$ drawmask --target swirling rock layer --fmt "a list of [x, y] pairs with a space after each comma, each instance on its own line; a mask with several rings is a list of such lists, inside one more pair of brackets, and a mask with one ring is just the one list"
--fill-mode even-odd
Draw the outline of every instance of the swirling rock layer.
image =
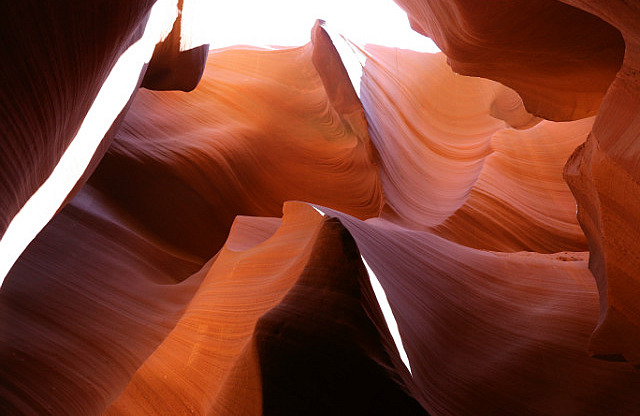
[[398, 216], [411, 222], [426, 226], [436, 225], [453, 213], [464, 201], [470, 188], [481, 171], [484, 158], [490, 153], [489, 142], [492, 134], [506, 125], [501, 121], [489, 115], [496, 90], [503, 87], [488, 80], [459, 76], [448, 68], [444, 56], [380, 47], [369, 47], [361, 88], [363, 105], [367, 113], [372, 139], [379, 154], [381, 178], [384, 187], [386, 203]]
[[570, 3], [599, 16], [620, 30], [625, 40], [626, 49], [623, 65], [607, 92], [593, 129], [584, 145], [579, 147], [567, 163], [565, 174], [578, 203], [579, 220], [588, 238], [591, 253], [590, 266], [599, 287], [601, 312], [599, 324], [591, 340], [590, 351], [595, 355], [618, 358], [623, 357], [636, 365], [640, 365], [640, 310], [637, 299], [640, 294], [640, 260], [637, 249], [640, 233], [637, 225], [640, 217], [636, 202], [640, 196], [639, 142], [640, 135], [640, 30], [635, 22], [640, 18], [640, 8], [639, 4], [616, 1], [612, 2], [577, 2]]
[[0, 293], [0, 413], [8, 415], [19, 414], [100, 414], [120, 392], [142, 362], [166, 336], [180, 316], [202, 277], [194, 273], [203, 265], [199, 260], [164, 244], [141, 231], [139, 224], [90, 187], [86, 188], [41, 232], [13, 268]]
[[328, 215], [338, 217], [355, 240], [361, 253], [385, 289], [394, 313], [412, 369], [412, 377], [403, 376], [413, 395], [432, 414], [595, 414], [611, 412], [618, 414], [636, 414], [640, 401], [634, 393], [640, 386], [640, 375], [627, 364], [594, 360], [586, 354], [585, 346], [597, 319], [597, 291], [586, 264], [586, 256], [580, 253], [545, 255], [524, 252], [509, 254], [480, 251], [455, 244], [428, 233], [410, 230], [377, 218], [363, 222], [334, 211], [323, 209]]
[[91, 181], [143, 221], [147, 227], [169, 241], [207, 258], [221, 248], [235, 215], [279, 216], [285, 200], [322, 201], [327, 205], [362, 218], [378, 215], [382, 196], [378, 175], [372, 161], [372, 152], [363, 111], [344, 72], [327, 73], [312, 63], [317, 59], [340, 59], [333, 47], [315, 36], [313, 43], [303, 47], [275, 51], [232, 49], [213, 52], [208, 61], [206, 74], [197, 90], [191, 93], [140, 91], [109, 152]]
[[394, 0], [408, 12], [413, 29], [432, 38], [447, 56], [452, 67], [457, 73], [484, 77], [498, 81], [514, 89], [521, 95], [529, 112], [551, 120], [564, 121], [595, 115], [607, 89], [621, 65], [624, 52], [624, 42], [618, 30], [596, 16], [554, 0], [532, 1], [525, 0], [479, 3], [472, 0]]
[[424, 410], [403, 390], [401, 380], [391, 368], [391, 362], [375, 326], [383, 321], [366, 278], [366, 274], [353, 240], [339, 223], [326, 220], [311, 207], [303, 204], [286, 205], [282, 226], [267, 240], [235, 235], [236, 229], [247, 225], [273, 227], [273, 223], [255, 218], [239, 220], [232, 229], [229, 239], [175, 329], [138, 371], [125, 391], [106, 414], [273, 414], [385, 414], [396, 411], [406, 414], [425, 414]]
[[385, 218], [411, 228], [429, 229], [453, 241], [477, 248], [505, 251], [525, 250], [543, 252], [587, 250], [585, 238], [575, 218], [575, 202], [562, 177], [562, 167], [574, 148], [585, 140], [593, 123], [593, 119], [564, 123], [542, 122], [524, 110], [522, 102], [514, 91], [489, 80], [457, 75], [448, 67], [442, 54], [427, 54], [397, 49], [368, 46], [361, 88], [363, 104], [369, 120], [371, 136], [379, 155], [381, 180], [384, 188], [386, 205], [383, 214]]
[[[56, 212], [69, 202], [89, 177], [107, 149], [148, 69], [151, 75], [173, 70], [177, 64], [180, 68], [167, 76], [155, 77], [157, 87], [176, 89], [195, 86], [203, 71], [208, 45], [193, 48], [200, 59], [194, 59], [188, 50], [183, 55], [174, 39], [180, 27], [182, 2], [175, 3], [170, 0], [123, 5], [91, 1], [78, 5], [74, 2], [64, 1], [43, 5], [28, 1], [1, 7], [3, 37], [2, 58], [5, 63], [0, 74], [4, 87], [0, 96], [2, 107], [0, 122], [0, 162], [2, 169], [0, 176], [0, 282], [19, 255]], [[169, 37], [154, 50], [154, 45], [165, 36], [174, 20], [176, 26]], [[176, 54], [186, 59], [170, 59]]]
[[[593, 359], [588, 353], [638, 362], [637, 294], [635, 208], [637, 114], [634, 25], [615, 16], [622, 10], [635, 17], [633, 6], [579, 3], [585, 11], [552, 2], [505, 4], [492, 22], [483, 20], [496, 4], [411, 2], [413, 25], [433, 28], [435, 39], [445, 44], [451, 64], [501, 80], [515, 90], [492, 81], [455, 74], [443, 56], [372, 46], [359, 49], [364, 57], [360, 100], [330, 39], [318, 23], [312, 30], [309, 45], [271, 50], [240, 46], [211, 52], [201, 84], [191, 92], [141, 90], [135, 97], [104, 159], [73, 200], [44, 228], [11, 270], [0, 293], [0, 411], [9, 414], [210, 415], [367, 414], [465, 415], [470, 414], [639, 414], [640, 373], [627, 363]], [[180, 25], [156, 50], [156, 61], [144, 81], [148, 87], [191, 90], [199, 74], [164, 71], [176, 62], [202, 63], [203, 50], [180, 54]], [[525, 110], [559, 120], [593, 114], [619, 63], [620, 32], [628, 43], [624, 65], [608, 91], [597, 117], [563, 123], [542, 120]], [[537, 38], [521, 33], [525, 11], [534, 22], [545, 21], [550, 29]], [[563, 171], [578, 200], [583, 235], [575, 218], [575, 202], [562, 179], [564, 161], [586, 137]], [[557, 56], [565, 56], [557, 72], [544, 73]], [[506, 43], [506, 57], [487, 63]], [[544, 87], [534, 91], [531, 83], [545, 81]]]
[[[0, 178], [0, 237], [13, 217], [50, 174], [77, 131], [105, 79], [121, 54], [142, 35], [153, 1], [108, 3], [91, 1], [80, 4], [65, 1], [46, 5], [39, 2], [25, 1], [4, 3], [0, 12], [0, 26], [3, 40], [1, 54], [4, 63], [0, 70], [3, 86], [0, 90], [0, 147], [0, 164], [2, 171]], [[85, 47], [75, 47], [80, 36]]]
[[576, 220], [576, 204], [562, 176], [562, 167], [574, 148], [585, 140], [593, 123], [593, 118], [574, 122], [556, 123], [545, 121], [530, 129], [524, 130], [505, 129], [498, 132], [492, 138], [491, 147], [495, 152], [487, 157], [480, 175], [464, 205], [443, 223], [435, 228], [438, 235], [468, 246], [497, 251], [532, 251], [543, 253], [566, 251], [587, 251], [586, 238]]
[[591, 0], [493, 2], [489, 5], [464, 0], [452, 1], [398, 0], [399, 4], [406, 9], [415, 28], [425, 34], [432, 36], [448, 56], [453, 69], [464, 74], [489, 77], [512, 87], [521, 95], [529, 111], [552, 120], [574, 119], [594, 114], [601, 104], [593, 129], [585, 144], [578, 148], [567, 164], [565, 176], [577, 200], [580, 223], [587, 236], [591, 253], [590, 266], [599, 287], [601, 312], [598, 328], [591, 341], [590, 350], [595, 355], [619, 359], [623, 357], [637, 365], [640, 361], [640, 309], [635, 301], [640, 292], [637, 249], [639, 212], [635, 208], [638, 197], [638, 122], [640, 70], [640, 35], [638, 31], [639, 6], [636, 2]]

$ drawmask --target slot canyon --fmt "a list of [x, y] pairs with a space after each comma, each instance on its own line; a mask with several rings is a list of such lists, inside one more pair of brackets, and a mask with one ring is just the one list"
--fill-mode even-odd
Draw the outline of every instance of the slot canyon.
[[[436, 43], [441, 53], [355, 41], [320, 19], [307, 28], [308, 42], [300, 46], [216, 45], [196, 33], [199, 25], [207, 25], [204, 0], [128, 0], [45, 1], [25, 0], [0, 4], [0, 105], [0, 415], [640, 415], [640, 0], [395, 0], [414, 31]], [[218, 1], [210, 3], [206, 13], [216, 13]], [[355, 19], [369, 19], [366, 8]]]

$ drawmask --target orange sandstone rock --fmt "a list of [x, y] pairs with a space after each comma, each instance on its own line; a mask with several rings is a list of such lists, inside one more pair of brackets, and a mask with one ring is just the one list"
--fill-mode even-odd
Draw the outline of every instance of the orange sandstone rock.
[[621, 31], [625, 41], [625, 54], [623, 64], [603, 101], [592, 131], [584, 145], [578, 148], [566, 164], [565, 176], [577, 200], [579, 219], [588, 239], [591, 254], [589, 266], [597, 281], [600, 295], [600, 320], [591, 340], [590, 351], [597, 356], [618, 359], [622, 357], [640, 367], [640, 307], [637, 300], [640, 295], [640, 257], [637, 248], [640, 237], [640, 211], [637, 206], [640, 195], [640, 35], [640, 28], [637, 23], [640, 18], [640, 5], [634, 2], [611, 1], [607, 2], [594, 0], [566, 2], [595, 14]]
[[464, 205], [434, 230], [438, 235], [467, 246], [497, 251], [532, 251], [540, 253], [567, 251], [584, 251], [588, 249], [585, 237], [576, 219], [576, 203], [563, 178], [563, 166], [571, 153], [587, 136], [593, 124], [593, 118], [573, 122], [557, 123], [544, 121], [532, 128], [524, 130], [503, 129], [494, 135], [491, 142], [493, 153], [486, 158], [480, 175]]
[[386, 209], [400, 221], [424, 227], [439, 225], [463, 204], [482, 169], [484, 158], [491, 152], [490, 143], [492, 135], [507, 126], [506, 122], [491, 115], [499, 114], [522, 129], [539, 121], [524, 110], [513, 91], [493, 81], [454, 74], [446, 63], [444, 55], [425, 53], [368, 45], [361, 87], [362, 100], [370, 126], [371, 137], [379, 156], [380, 173], [385, 195]]
[[[443, 415], [473, 414], [546, 415], [585, 414], [637, 414], [640, 398], [635, 392], [640, 388], [640, 374], [626, 363], [595, 360], [587, 354], [586, 345], [598, 315], [598, 297], [595, 283], [587, 267], [587, 253], [495, 253], [460, 246], [429, 233], [407, 229], [378, 218], [361, 221], [329, 209], [320, 208], [328, 217], [337, 217], [353, 237], [360, 252], [382, 284], [390, 303], [411, 365], [412, 376], [403, 373], [403, 379], [412, 394], [430, 414]], [[401, 362], [396, 354], [395, 363]]]
[[[203, 258], [208, 258], [221, 248], [235, 215], [279, 216], [284, 200], [300, 200], [325, 204], [364, 219], [378, 215], [382, 202], [382, 193], [363, 110], [344, 71], [334, 69], [340, 62], [333, 46], [322, 37], [322, 30], [318, 28], [311, 43], [303, 47], [273, 50], [238, 47], [211, 52], [205, 74], [198, 88], [190, 93], [140, 91], [135, 100], [113, 145], [91, 181], [144, 223], [153, 232], [188, 251], [195, 251]], [[320, 66], [324, 60], [333, 60], [331, 66]]]
[[74, 414], [83, 415], [102, 414], [108, 406], [123, 390], [137, 369], [171, 331], [208, 269], [198, 258], [159, 241], [144, 231], [138, 222], [117, 208], [114, 203], [89, 186], [85, 186], [78, 196], [49, 223], [26, 250], [8, 275], [0, 292], [0, 415], [67, 415]]
[[[140, 40], [145, 30], [154, 1], [149, 0], [137, 2], [120, 1], [108, 3], [92, 0], [80, 3], [62, 0], [50, 5], [32, 1], [15, 2], [1, 6], [0, 15], [0, 35], [3, 40], [0, 55], [4, 63], [0, 69], [0, 78], [3, 86], [0, 90], [0, 204], [0, 239], [13, 218], [28, 200], [49, 177], [76, 135], [103, 84], [119, 59], [128, 48]], [[193, 49], [200, 58], [167, 61], [167, 48], [158, 47], [148, 68], [151, 76], [160, 70], [176, 72], [170, 79], [163, 81], [162, 89], [194, 87], [203, 71], [207, 45]], [[62, 204], [66, 204], [86, 181], [106, 151], [128, 107], [126, 105], [119, 116], [109, 121], [111, 127], [102, 138], [84, 173], [73, 179], [77, 184]], [[140, 84], [148, 67], [140, 63], [139, 74], [133, 74]], [[136, 87], [120, 93], [127, 97], [135, 95]], [[146, 84], [150, 89], [159, 86], [150, 82], [148, 77]], [[171, 38], [162, 44], [171, 44]], [[175, 24], [180, 26], [180, 17]]]
[[[354, 242], [336, 220], [326, 220], [309, 205], [298, 203], [285, 204], [282, 225], [273, 233], [276, 221], [243, 216], [235, 222], [228, 240], [176, 327], [136, 373], [127, 388], [106, 413], [110, 415], [165, 414], [231, 415], [334, 414], [388, 414], [395, 411], [405, 414], [426, 414], [414, 398], [408, 396], [383, 344], [375, 323], [382, 323], [381, 312], [375, 303], [369, 303], [374, 297]], [[247, 233], [260, 228], [260, 233]]]
[[621, 65], [624, 48], [624, 42], [618, 30], [598, 17], [554, 0], [533, 1], [523, 0], [514, 1], [506, 0], [479, 3], [472, 0], [395, 0], [407, 11], [413, 29], [432, 38], [449, 59], [449, 63], [455, 72], [496, 80], [516, 90], [523, 99], [529, 112], [550, 120], [565, 121], [595, 115], [607, 89]]
[[640, 239], [638, 224], [640, 214], [637, 209], [640, 153], [638, 149], [640, 96], [640, 34], [639, 29], [640, 7], [636, 2], [597, 0], [530, 1], [498, 1], [487, 4], [463, 0], [447, 1], [397, 0], [408, 13], [414, 28], [435, 40], [447, 55], [452, 68], [457, 72], [495, 79], [513, 88], [522, 96], [528, 111], [551, 120], [570, 120], [596, 114], [599, 109], [592, 131], [583, 145], [578, 147], [566, 165], [565, 176], [577, 201], [579, 221], [588, 239], [590, 253], [590, 268], [598, 284], [601, 315], [589, 347], [593, 355], [615, 359], [627, 359], [635, 365], [640, 365], [640, 310], [635, 299], [640, 292], [640, 258], [634, 248]]

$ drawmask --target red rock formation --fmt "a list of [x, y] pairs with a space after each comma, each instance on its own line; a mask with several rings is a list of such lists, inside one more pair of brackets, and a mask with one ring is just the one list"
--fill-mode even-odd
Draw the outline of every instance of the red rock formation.
[[640, 196], [640, 171], [639, 167], [640, 155], [640, 29], [637, 23], [640, 18], [640, 6], [632, 2], [575, 1], [568, 2], [595, 14], [615, 26], [623, 35], [626, 47], [623, 65], [607, 92], [592, 131], [584, 145], [579, 147], [567, 163], [565, 176], [578, 202], [580, 222], [588, 238], [591, 253], [590, 267], [599, 286], [601, 314], [599, 324], [590, 342], [590, 351], [595, 355], [607, 357], [621, 356], [640, 367], [640, 307], [637, 301], [640, 290], [640, 259], [637, 248], [640, 237], [640, 212], [636, 206]]
[[598, 0], [586, 0], [494, 2], [486, 4], [463, 0], [449, 1], [397, 0], [407, 11], [416, 30], [433, 37], [447, 55], [454, 70], [464, 74], [482, 76], [500, 81], [518, 91], [530, 111], [549, 119], [572, 119], [594, 114], [606, 92], [592, 131], [585, 144], [577, 149], [567, 164], [565, 176], [577, 200], [580, 223], [587, 236], [591, 253], [590, 266], [599, 287], [601, 313], [599, 323], [590, 344], [590, 350], [594, 355], [613, 358], [623, 357], [636, 365], [640, 364], [640, 308], [635, 300], [640, 290], [640, 261], [634, 248], [640, 237], [637, 226], [640, 216], [634, 205], [640, 195], [638, 190], [639, 130], [640, 35], [637, 22], [640, 17], [639, 5], [634, 2]]
[[[219, 98], [219, 106], [212, 109], [211, 125], [197, 123], [199, 109], [183, 108], [193, 119], [188, 125], [180, 124], [192, 142], [177, 142], [173, 136], [133, 136], [116, 144], [130, 153], [119, 156], [130, 161], [114, 175], [110, 168], [111, 154], [90, 180], [106, 190], [118, 190], [120, 176], [133, 185], [142, 168], [155, 167], [161, 173], [151, 177], [151, 183], [162, 180], [162, 172], [182, 172], [184, 182], [160, 189], [165, 197], [155, 200], [145, 197], [144, 188], [133, 188], [138, 194], [107, 193], [88, 184], [39, 236], [9, 274], [1, 293], [1, 413], [99, 414], [116, 399], [132, 375], [171, 330], [196, 289], [202, 276], [193, 273], [216, 252], [233, 216], [244, 210], [253, 213], [281, 209], [282, 199], [311, 199], [366, 218], [377, 214], [381, 203], [379, 179], [371, 160], [364, 114], [349, 83], [339, 78], [343, 72], [318, 72], [312, 61], [338, 58], [330, 44], [320, 40], [315, 45], [276, 51], [237, 50], [219, 53], [224, 59], [216, 61], [228, 86], [217, 90], [205, 81], [201, 91]], [[189, 198], [208, 198], [208, 187], [219, 186], [218, 203], [204, 212], [194, 209]], [[135, 103], [122, 132], [136, 132], [132, 119], [147, 127], [151, 113], [137, 114]], [[220, 397], [232, 396], [247, 385], [233, 382], [220, 391]], [[241, 92], [236, 103], [226, 102], [224, 94], [235, 82]], [[143, 159], [147, 165], [132, 164], [146, 153], [157, 156], [157, 160]], [[291, 88], [287, 75], [300, 76], [298, 85]], [[250, 371], [249, 361], [230, 371]], [[229, 242], [235, 248], [247, 243], [236, 237]], [[153, 223], [153, 214], [165, 215], [163, 223]], [[253, 82], [247, 83], [246, 71], [238, 73], [238, 67], [253, 74]], [[155, 95], [143, 90], [136, 102]], [[251, 229], [249, 243], [264, 226]], [[265, 119], [252, 118], [258, 108], [265, 114]], [[247, 199], [247, 189], [253, 189], [255, 200]], [[243, 100], [248, 107], [238, 109], [235, 105]], [[200, 186], [206, 186], [200, 195], [192, 191]], [[174, 114], [175, 119], [187, 120], [183, 114]], [[200, 177], [192, 174], [199, 169], [205, 170]], [[313, 165], [316, 173], [305, 177]], [[218, 137], [208, 135], [218, 130]], [[314, 38], [323, 34], [317, 29]], [[331, 86], [328, 94], [324, 82]], [[262, 107], [251, 106], [262, 101]]]
[[258, 320], [255, 334], [261, 366], [263, 396], [263, 415], [302, 414], [321, 415], [334, 414], [369, 415], [381, 414], [426, 415], [426, 412], [408, 392], [399, 374], [409, 375], [403, 366], [394, 367], [392, 358], [397, 352], [390, 335], [353, 238], [337, 220], [325, 220], [305, 269], [282, 302]]
[[595, 115], [606, 91], [622, 62], [624, 43], [619, 31], [596, 16], [554, 0], [531, 1], [527, 0], [501, 0], [488, 3], [471, 0], [394, 0], [408, 12], [413, 29], [432, 38], [447, 56], [454, 71], [466, 75], [480, 76], [498, 81], [516, 90], [522, 97], [529, 112], [551, 120], [564, 121]]
[[[499, 84], [488, 80], [457, 75], [449, 69], [442, 54], [427, 54], [406, 50], [369, 46], [361, 84], [362, 101], [368, 117], [372, 141], [379, 155], [381, 176], [387, 205], [399, 219], [415, 226], [429, 227], [441, 223], [462, 205], [481, 171], [484, 159], [490, 152], [490, 141], [493, 134], [506, 127], [505, 122], [490, 115], [494, 110], [496, 101], [516, 94]], [[511, 111], [499, 109], [495, 110], [521, 128], [536, 122], [521, 106]]]
[[[228, 241], [174, 330], [138, 371], [125, 391], [106, 414], [178, 414], [187, 413], [221, 415], [240, 414], [386, 414], [396, 411], [406, 414], [425, 414], [420, 406], [402, 390], [400, 378], [389, 368], [391, 364], [372, 319], [382, 319], [376, 304], [362, 305], [366, 274], [352, 240], [337, 222], [327, 222], [310, 205], [288, 204], [285, 208], [282, 226], [267, 238], [276, 223], [258, 218], [242, 218], [235, 222]], [[258, 238], [241, 228], [271, 230]], [[369, 301], [375, 299], [369, 286]]]
[[193, 90], [201, 79], [205, 66], [209, 48], [208, 44], [195, 46], [186, 50], [181, 50], [182, 28], [183, 24], [182, 13], [184, 0], [178, 0], [177, 6], [181, 13], [175, 21], [171, 31], [166, 39], [156, 45], [147, 70], [140, 86], [154, 90], [181, 90], [187, 92]]
[[584, 251], [588, 249], [584, 235], [576, 220], [576, 203], [562, 176], [562, 168], [574, 148], [586, 138], [593, 123], [593, 117], [575, 122], [557, 123], [545, 121], [530, 129], [524, 130], [505, 129], [496, 133], [490, 142], [493, 153], [486, 158], [480, 175], [464, 205], [434, 230], [438, 235], [467, 246], [498, 251], [532, 251], [542, 253], [565, 251]]
[[584, 140], [590, 131], [593, 119], [566, 123], [545, 122], [535, 125], [539, 120], [526, 113], [516, 93], [500, 84], [484, 79], [461, 76], [452, 72], [441, 54], [427, 54], [397, 49], [368, 46], [361, 87], [363, 104], [369, 119], [372, 140], [379, 153], [379, 164], [386, 202], [384, 218], [414, 229], [432, 229], [438, 234], [471, 247], [503, 251], [524, 250], [546, 252], [587, 250], [586, 241], [575, 217], [575, 202], [562, 177], [562, 167], [574, 148]]
[[[636, 393], [640, 385], [640, 374], [627, 364], [596, 360], [588, 356], [585, 348], [598, 314], [598, 299], [595, 284], [587, 268], [585, 253], [561, 253], [550, 255], [531, 253], [495, 253], [466, 248], [428, 233], [406, 229], [380, 219], [373, 219], [363, 222], [334, 211], [321, 208], [329, 217], [338, 217], [353, 237], [361, 253], [384, 288], [395, 316], [412, 369], [412, 376], [401, 374], [412, 395], [432, 414], [458, 415], [463, 414], [563, 415], [568, 414], [637, 414], [640, 398]], [[396, 353], [394, 365], [402, 365]]]
[[144, 232], [138, 223], [91, 187], [85, 186], [80, 194], [51, 221], [23, 254], [5, 281], [0, 292], [0, 415], [40, 415], [101, 414], [125, 387], [135, 371], [172, 329], [203, 277], [195, 272], [203, 265], [200, 260], [163, 243]]
[[[89, 177], [107, 149], [146, 71], [155, 43], [161, 39], [165, 28], [176, 19], [175, 29], [170, 37], [157, 48], [149, 68], [150, 76], [144, 83], [149, 87], [193, 89], [202, 74], [208, 45], [198, 46], [190, 51], [177, 52], [181, 17], [175, 3], [169, 0], [125, 4], [88, 1], [79, 6], [76, 2], [62, 1], [54, 5], [28, 1], [3, 6], [0, 10], [3, 42], [2, 55], [4, 63], [0, 77], [5, 86], [1, 91], [0, 146], [0, 196], [0, 282], [21, 252], [48, 220], [76, 194]], [[180, 69], [167, 75], [177, 65]]]
[[0, 54], [4, 63], [1, 67], [0, 74], [3, 86], [0, 90], [0, 147], [0, 164], [2, 171], [0, 178], [0, 237], [13, 217], [50, 174], [77, 131], [105, 79], [121, 54], [142, 35], [153, 1], [131, 2], [127, 1], [109, 2], [86, 1], [81, 3], [65, 1], [49, 4], [33, 1], [3, 3], [0, 13], [0, 32], [3, 40]]
[[[212, 52], [202, 82], [192, 93], [140, 91], [129, 109], [111, 147], [90, 180], [33, 242], [9, 274], [0, 294], [0, 413], [13, 414], [421, 414], [448, 415], [471, 414], [638, 414], [640, 374], [626, 363], [594, 360], [586, 348], [593, 327], [592, 354], [619, 355], [638, 364], [637, 256], [631, 250], [639, 240], [636, 228], [636, 148], [638, 118], [635, 6], [600, 2], [577, 4], [608, 22], [572, 7], [551, 2], [433, 2], [405, 2], [417, 27], [431, 27], [455, 68], [497, 79], [520, 90], [529, 109], [551, 118], [572, 118], [593, 114], [619, 63], [622, 32], [627, 42], [626, 62], [607, 94], [587, 142], [574, 153], [565, 171], [580, 204], [580, 221], [587, 234], [596, 286], [586, 264], [585, 240], [575, 220], [575, 205], [561, 176], [564, 159], [587, 135], [593, 119], [558, 124], [531, 116], [514, 90], [490, 80], [455, 75], [446, 65], [444, 56], [368, 46], [360, 101], [330, 39], [319, 25], [314, 26], [310, 45], [273, 50], [239, 47]], [[192, 90], [200, 74], [180, 65], [186, 61], [198, 68], [206, 49], [180, 51], [181, 27], [179, 23], [160, 46], [144, 81], [148, 87]], [[386, 321], [367, 266], [384, 287], [402, 339], [398, 345], [393, 323]], [[529, 31], [523, 21], [545, 23], [548, 30]], [[31, 172], [16, 164], [1, 173]], [[40, 147], [23, 153], [38, 158]], [[411, 369], [402, 362], [405, 349]]]
[[106, 414], [234, 414], [259, 414], [262, 406], [262, 396], [259, 365], [253, 333], [256, 322], [262, 315], [279, 303], [294, 283], [306, 264], [317, 233], [322, 223], [321, 216], [309, 208], [285, 211], [285, 221], [273, 237], [268, 237], [278, 225], [253, 219], [236, 221], [236, 227], [259, 227], [264, 231], [261, 237], [241, 231], [240, 236], [235, 236], [232, 228], [229, 242], [222, 250], [179, 322], [162, 344], [138, 370], [125, 391], [113, 404]]
[[[379, 214], [382, 196], [379, 178], [373, 159], [364, 113], [344, 70], [335, 69], [340, 62], [335, 50], [317, 26], [311, 43], [302, 47], [270, 51], [251, 48], [235, 48], [211, 52], [206, 73], [198, 88], [190, 93], [140, 91], [112, 147], [91, 181], [143, 222], [151, 230], [174, 244], [208, 259], [221, 247], [236, 215], [280, 216], [283, 201], [298, 200], [322, 203], [364, 219]], [[318, 61], [334, 62], [330, 65], [313, 65]]]

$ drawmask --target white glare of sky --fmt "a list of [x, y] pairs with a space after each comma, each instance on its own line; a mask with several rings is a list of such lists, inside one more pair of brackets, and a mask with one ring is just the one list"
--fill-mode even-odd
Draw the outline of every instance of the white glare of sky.
[[260, 46], [298, 46], [307, 43], [310, 37], [310, 31], [316, 19], [324, 19], [332, 29], [359, 44], [369, 43], [415, 50], [425, 52], [438, 52], [438, 48], [430, 39], [419, 34], [411, 29], [405, 12], [392, 0], [331, 0], [311, 1], [289, 0], [247, 0], [223, 1], [206, 1], [206, 12], [200, 11], [198, 26], [203, 27], [206, 33], [199, 35], [210, 39], [211, 48], [220, 48], [240, 44]]

